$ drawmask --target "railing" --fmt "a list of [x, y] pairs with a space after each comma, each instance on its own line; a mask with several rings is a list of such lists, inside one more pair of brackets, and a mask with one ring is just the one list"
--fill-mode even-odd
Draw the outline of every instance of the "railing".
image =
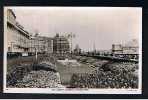
[[111, 60], [118, 62], [133, 62], [138, 63], [138, 59], [129, 59], [117, 57], [112, 56], [108, 56], [98, 55], [84, 54], [79, 55], [81, 56], [94, 57], [98, 59], [102, 59]]

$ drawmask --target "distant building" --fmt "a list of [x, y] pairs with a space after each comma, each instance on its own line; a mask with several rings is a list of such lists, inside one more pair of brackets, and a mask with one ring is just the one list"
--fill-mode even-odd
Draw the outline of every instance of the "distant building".
[[115, 56], [117, 56], [129, 58], [134, 58], [135, 59], [136, 58], [137, 59], [139, 54], [139, 50], [138, 41], [134, 39], [135, 40], [130, 41], [126, 44], [125, 45], [117, 44], [115, 45], [114, 43], [112, 46], [112, 54]]
[[112, 54], [111, 50], [97, 50], [96, 53], [97, 55], [104, 56], [110, 56]]
[[74, 50], [74, 54], [80, 54], [81, 52], [81, 50], [78, 44], [77, 44]]
[[53, 38], [53, 52], [56, 54], [65, 54], [70, 53], [70, 49], [69, 42], [67, 38], [63, 36], [59, 36], [59, 34], [55, 34], [57, 35]]
[[26, 54], [29, 50], [28, 44], [29, 38], [29, 33], [25, 30], [24, 30], [23, 26], [22, 26], [16, 21], [16, 17], [14, 13], [11, 9], [8, 9], [7, 12], [7, 46], [8, 52], [13, 53], [22, 53], [26, 52]]
[[53, 53], [53, 38], [49, 38], [48, 36], [47, 41], [47, 51], [46, 52], [50, 54]]
[[123, 52], [122, 45], [120, 44], [113, 44], [112, 47], [112, 53], [115, 54], [119, 54]]
[[53, 38], [46, 37], [42, 36], [33, 36], [35, 37], [31, 37], [30, 42], [30, 51], [31, 53], [35, 53], [37, 51], [39, 53], [53, 53]]
[[122, 50], [123, 48], [123, 54], [139, 54], [139, 44], [137, 40], [136, 39], [132, 39], [134, 40], [130, 41], [124, 45], [123, 44]]

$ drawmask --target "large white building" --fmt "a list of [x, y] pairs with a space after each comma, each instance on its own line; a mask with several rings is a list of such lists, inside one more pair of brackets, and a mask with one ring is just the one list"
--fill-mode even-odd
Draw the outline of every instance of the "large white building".
[[7, 39], [7, 49], [8, 54], [26, 54], [30, 53], [32, 54], [37, 52], [40, 53], [46, 53], [50, 54], [53, 53], [53, 38], [42, 36], [33, 36], [33, 37], [25, 30], [23, 26], [22, 26], [16, 21], [16, 17], [14, 13], [11, 9], [8, 9], [7, 12], [7, 37], [6, 35]]
[[8, 9], [7, 12], [7, 46], [8, 52], [15, 53], [24, 53], [29, 51], [28, 43], [29, 39], [29, 33], [26, 31], [24, 29], [16, 20], [16, 17], [14, 13], [11, 9]]
[[35, 36], [31, 37], [29, 41], [30, 41], [29, 44], [29, 49], [30, 47], [29, 52], [32, 53], [36, 53], [34, 52], [43, 53], [49, 53], [47, 54], [53, 53], [53, 39], [49, 37], [39, 36]]
[[60, 36], [59, 34], [55, 34], [57, 35], [53, 38], [53, 50], [55, 54], [66, 54], [70, 53], [70, 47], [69, 42], [67, 38], [63, 36]]
[[139, 50], [138, 41], [134, 39], [131, 41], [130, 41], [127, 43], [123, 45], [119, 44], [113, 44], [112, 47], [112, 53], [115, 54], [139, 54]]
[[115, 56], [125, 57], [134, 58], [135, 59], [136, 58], [137, 60], [139, 53], [139, 45], [137, 40], [136, 39], [132, 39], [134, 40], [130, 41], [127, 43], [123, 45], [119, 44], [113, 44], [112, 47], [112, 54]]

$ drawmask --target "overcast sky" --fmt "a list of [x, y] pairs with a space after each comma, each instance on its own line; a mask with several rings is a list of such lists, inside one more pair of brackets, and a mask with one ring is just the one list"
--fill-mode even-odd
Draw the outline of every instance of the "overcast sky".
[[45, 36], [52, 37], [57, 33], [61, 33], [61, 34], [73, 32], [76, 36], [73, 40], [75, 47], [75, 44], [79, 44], [80, 47], [85, 50], [92, 50], [94, 45], [97, 50], [102, 49], [104, 50], [111, 49], [112, 44], [117, 43], [125, 43], [133, 39], [138, 39], [140, 33], [141, 35], [142, 20], [142, 9], [140, 8], [113, 8], [95, 7], [91, 8], [85, 7], [42, 7], [32, 7], [34, 8], [28, 7], [23, 8], [25, 7], [19, 8], [21, 7], [15, 7], [17, 8], [12, 8], [16, 16], [16, 20], [29, 32], [34, 34], [37, 29], [41, 36]]

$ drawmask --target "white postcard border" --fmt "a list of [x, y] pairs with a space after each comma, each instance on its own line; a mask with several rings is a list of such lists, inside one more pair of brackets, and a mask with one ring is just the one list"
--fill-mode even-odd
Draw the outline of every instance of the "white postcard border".
[[[136, 8], [140, 10], [141, 12], [140, 21], [141, 19], [141, 24], [140, 28], [141, 32], [139, 32], [139, 73], [138, 71], [139, 76], [139, 80], [138, 89], [75, 89], [59, 88], [7, 88], [6, 85], [6, 77], [7, 65], [6, 67], [7, 63], [7, 46], [6, 48], [7, 44], [7, 27], [6, 29], [7, 25], [7, 19], [6, 15], [8, 7], [9, 8], [16, 8], [18, 7], [12, 6], [5, 6], [4, 9], [4, 54], [3, 58], [4, 56], [3, 65], [4, 63], [3, 70], [3, 81], [4, 79], [3, 84], [3, 92], [6, 93], [37, 93], [54, 94], [141, 94], [142, 92], [142, 8], [140, 7], [123, 7], [126, 8]], [[61, 8], [59, 7], [49, 7], [53, 9], [56, 8]], [[97, 7], [84, 7], [87, 8], [99, 8]], [[120, 8], [118, 7], [111, 7], [114, 8]], [[19, 6], [18, 8], [21, 7], [23, 7], [24, 6]], [[31, 8], [35, 8], [37, 7], [33, 7]], [[75, 7], [71, 7], [69, 8], [73, 8]], [[101, 8], [105, 8], [107, 7], [103, 7]], [[69, 7], [64, 7], [67, 8]], [[83, 6], [82, 8], [84, 8]]]

